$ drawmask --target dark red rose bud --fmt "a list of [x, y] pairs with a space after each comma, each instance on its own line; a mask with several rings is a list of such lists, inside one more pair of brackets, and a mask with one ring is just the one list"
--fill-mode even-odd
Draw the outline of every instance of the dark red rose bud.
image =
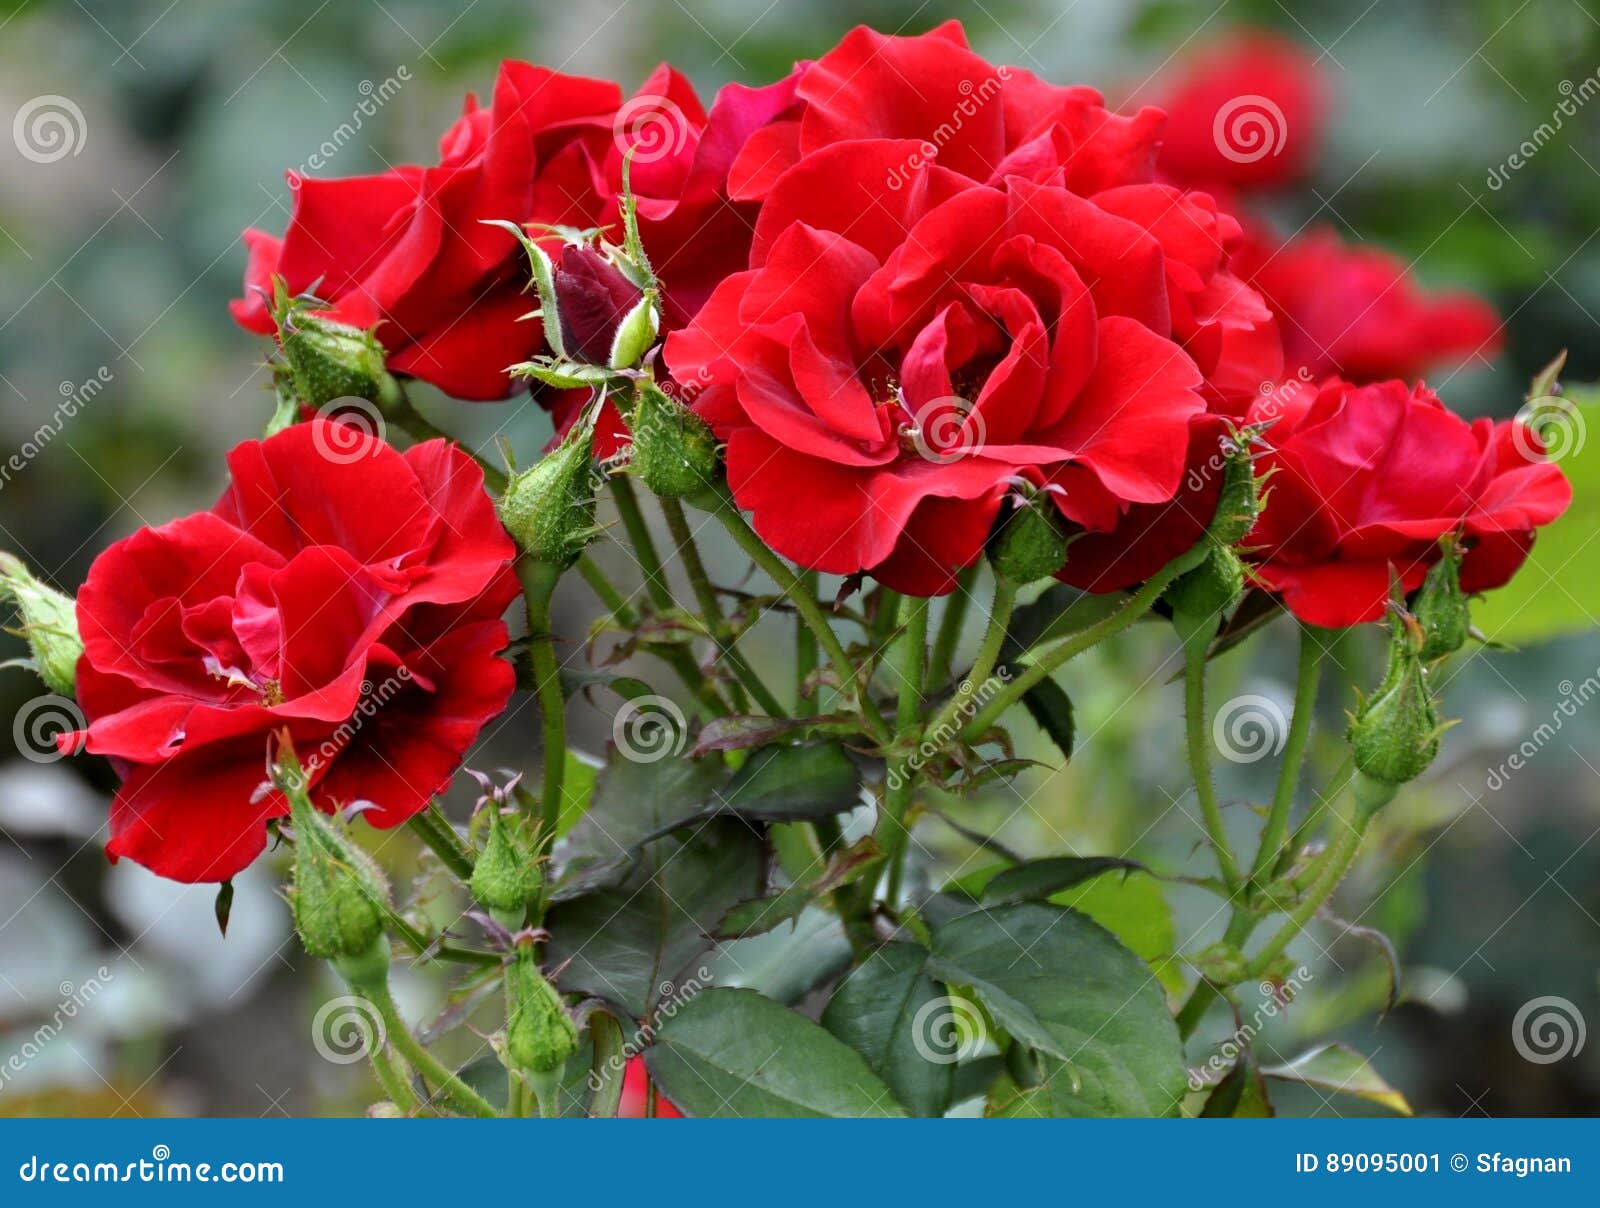
[[567, 244], [555, 269], [554, 282], [564, 343], [569, 357], [592, 364], [608, 365], [616, 334], [624, 319], [642, 299], [642, 291], [599, 253], [585, 246]]

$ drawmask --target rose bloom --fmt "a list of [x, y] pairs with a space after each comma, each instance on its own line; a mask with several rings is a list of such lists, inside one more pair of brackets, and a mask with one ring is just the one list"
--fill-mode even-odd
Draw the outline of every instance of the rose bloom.
[[[283, 239], [252, 229], [243, 236], [250, 250], [244, 293], [230, 308], [239, 324], [264, 335], [275, 331], [265, 300], [274, 274], [283, 276], [292, 292], [311, 291], [329, 304], [328, 316], [363, 328], [375, 326], [392, 371], [429, 382], [459, 399], [488, 400], [507, 397], [516, 387], [505, 369], [542, 351], [541, 325], [521, 318], [535, 305], [526, 291], [530, 279], [522, 250], [503, 230], [483, 225], [487, 219], [605, 229], [619, 243], [623, 152], [634, 148], [631, 180], [647, 245], [663, 282], [668, 321], [684, 322], [723, 275], [744, 266], [755, 207], [727, 199], [726, 173], [745, 136], [790, 102], [793, 84], [785, 81], [766, 89], [724, 88], [708, 116], [684, 76], [663, 64], [627, 102], [616, 85], [508, 60], [502, 64], [489, 109], [469, 98], [465, 113], [444, 136], [437, 167], [404, 166], [372, 176], [322, 180], [289, 173], [295, 211]], [[559, 255], [559, 238], [547, 245]]]
[[112, 545], [95, 561], [76, 602], [84, 648], [76, 689], [89, 725], [61, 745], [108, 756], [123, 779], [111, 809], [108, 851], [180, 882], [223, 881], [247, 866], [265, 847], [268, 820], [288, 813], [284, 798], [264, 785], [269, 739], [287, 729], [320, 808], [361, 805], [368, 822], [387, 829], [416, 814], [446, 784], [483, 725], [503, 709], [515, 685], [512, 666], [498, 656], [508, 637], [502, 614], [518, 589], [509, 567], [514, 554], [472, 459], [441, 440], [401, 452], [348, 426], [317, 419], [235, 448], [229, 456], [232, 481], [213, 509], [136, 533]]
[[1334, 373], [1358, 383], [1419, 376], [1427, 371], [1475, 356], [1492, 357], [1500, 347], [1500, 321], [1492, 305], [1465, 291], [1425, 293], [1398, 257], [1377, 247], [1345, 245], [1333, 231], [1320, 228], [1282, 242], [1262, 227], [1252, 225], [1235, 251], [1235, 268], [1262, 294], [1277, 315], [1283, 336], [1285, 365], [1312, 381]]
[[[668, 338], [665, 361], [677, 378], [705, 383], [694, 405], [728, 443], [729, 486], [772, 548], [809, 567], [843, 575], [865, 570], [894, 588], [922, 595], [942, 592], [978, 557], [1005, 493], [1019, 478], [1049, 488], [1064, 518], [1085, 530], [1113, 530], [1130, 507], [1171, 499], [1182, 473], [1190, 423], [1210, 401], [1235, 407], [1282, 366], [1270, 312], [1226, 264], [1239, 227], [1205, 196], [1149, 183], [1160, 115], [1107, 115], [1092, 90], [1056, 87], [976, 58], [950, 24], [922, 38], [889, 38], [861, 29], [800, 75], [797, 111], [749, 140], [742, 158], [789, 166], [765, 180], [750, 270], [727, 279], [688, 328]], [[952, 134], [949, 105], [973, 101]], [[759, 179], [734, 167], [735, 192]]]
[[1410, 389], [1396, 380], [1361, 387], [1334, 378], [1318, 386], [1291, 384], [1259, 401], [1249, 417], [1252, 423], [1270, 421], [1257, 467], [1272, 474], [1266, 508], [1246, 541], [1254, 576], [1304, 622], [1334, 628], [1382, 618], [1393, 573], [1407, 591], [1417, 588], [1440, 554], [1439, 538], [1461, 533], [1466, 545], [1460, 583], [1469, 594], [1504, 585], [1524, 561], [1538, 527], [1556, 519], [1571, 501], [1571, 486], [1558, 466], [1545, 460], [1537, 436], [1519, 421], [1464, 420], [1453, 413], [1423, 384]]
[[1162, 177], [1182, 185], [1225, 192], [1270, 189], [1294, 183], [1307, 173], [1319, 148], [1328, 107], [1327, 86], [1316, 58], [1295, 41], [1259, 31], [1248, 31], [1221, 40], [1195, 54], [1155, 87], [1155, 103], [1167, 112], [1167, 125], [1158, 163]]
[[[618, 1118], [645, 1118], [650, 1080], [643, 1056], [635, 1056], [629, 1059], [625, 1067], [623, 1085], [617, 1113]], [[682, 1113], [660, 1092], [658, 1087], [656, 1118], [682, 1118]]]

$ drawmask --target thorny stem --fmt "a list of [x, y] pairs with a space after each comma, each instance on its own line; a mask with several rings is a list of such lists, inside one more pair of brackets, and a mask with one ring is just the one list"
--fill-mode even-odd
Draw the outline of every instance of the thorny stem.
[[1321, 667], [1321, 648], [1317, 633], [1303, 625], [1300, 631], [1299, 659], [1293, 709], [1273, 801], [1261, 834], [1260, 843], [1251, 873], [1252, 880], [1259, 881], [1275, 863], [1285, 838], [1313, 721]]
[[665, 572], [631, 483], [625, 475], [616, 475], [609, 480], [615, 505], [644, 578], [645, 591], [654, 605], [661, 610], [671, 610], [675, 604]]
[[947, 597], [929, 660], [929, 687], [937, 688], [949, 683], [952, 677], [952, 664], [971, 600], [976, 574], [976, 564], [960, 574], [954, 591]]
[[[957, 718], [965, 703], [995, 672], [1015, 607], [1016, 586], [1004, 577], [997, 575], [987, 625], [973, 664], [964, 679], [968, 690], [956, 692], [927, 727], [926, 733], [937, 740], [954, 732]], [[982, 733], [970, 722], [965, 730]], [[934, 675], [940, 674], [935, 663]]]
[[435, 802], [409, 820], [409, 827], [439, 858], [452, 873], [463, 881], [470, 880], [474, 866], [473, 857]]
[[899, 606], [899, 619], [903, 634], [899, 640], [895, 751], [884, 787], [881, 816], [878, 823], [878, 841], [884, 853], [887, 870], [885, 897], [892, 909], [898, 902], [909, 831], [907, 817], [914, 794], [917, 769], [910, 759], [920, 739], [921, 700], [925, 688], [929, 601], [925, 598], [903, 596]]
[[[803, 713], [807, 711], [808, 692], [807, 682], [818, 666], [818, 647], [815, 634], [803, 620], [797, 618], [795, 634], [795, 694], [796, 712]], [[802, 590], [812, 598], [816, 598], [819, 578], [816, 571], [802, 571], [799, 577]]]
[[492, 1105], [429, 1053], [414, 1036], [396, 1007], [385, 976], [352, 984], [352, 989], [367, 998], [377, 1011], [385, 1026], [388, 1042], [430, 1083], [437, 1086], [447, 1100], [458, 1110], [466, 1114], [486, 1118], [496, 1118], [499, 1114]]
[[1185, 727], [1187, 753], [1205, 828], [1224, 882], [1232, 892], [1239, 884], [1240, 872], [1230, 844], [1212, 776], [1205, 696], [1205, 680], [1208, 663], [1206, 651], [1216, 627], [1215, 622], [1184, 639]]
[[539, 708], [543, 749], [543, 776], [541, 784], [541, 843], [549, 843], [555, 834], [560, 816], [566, 755], [565, 722], [565, 700], [562, 691], [551, 626], [551, 601], [561, 570], [551, 564], [519, 557], [516, 564], [517, 575], [524, 588], [528, 625], [528, 648]]

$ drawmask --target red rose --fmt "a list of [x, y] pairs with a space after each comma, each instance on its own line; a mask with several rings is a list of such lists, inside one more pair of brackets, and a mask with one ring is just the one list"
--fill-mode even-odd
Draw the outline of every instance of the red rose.
[[269, 735], [287, 728], [322, 809], [362, 804], [371, 823], [391, 828], [418, 812], [448, 780], [484, 723], [503, 709], [514, 687], [514, 670], [497, 655], [508, 642], [502, 613], [516, 592], [512, 544], [501, 528], [475, 462], [442, 440], [400, 452], [347, 426], [319, 419], [237, 446], [229, 456], [233, 480], [214, 508], [119, 540], [94, 562], [76, 605], [84, 647], [76, 690], [90, 725], [62, 743], [107, 755], [124, 778], [111, 809], [109, 851], [177, 881], [225, 881], [263, 850], [267, 820], [288, 812], [282, 795], [262, 790]]
[[234, 319], [252, 331], [269, 335], [275, 330], [261, 291], [270, 292], [270, 276], [282, 275], [293, 292], [311, 290], [330, 304], [329, 315], [362, 328], [376, 325], [392, 371], [426, 380], [460, 399], [504, 398], [513, 389], [505, 368], [530, 356], [539, 346], [538, 324], [517, 321], [528, 309], [526, 270], [515, 242], [482, 221], [496, 219], [587, 225], [593, 210], [582, 205], [588, 173], [583, 134], [605, 141], [622, 95], [616, 85], [509, 61], [502, 64], [490, 108], [481, 110], [470, 96], [464, 114], [442, 138], [437, 167], [404, 166], [373, 176], [326, 180], [288, 174], [295, 195], [293, 219], [282, 241], [255, 229], [244, 233], [250, 252], [243, 297], [231, 304]]
[[1149, 107], [1128, 118], [1106, 111], [1101, 95], [1089, 87], [1052, 85], [1019, 68], [992, 65], [968, 49], [961, 23], [949, 20], [924, 36], [887, 36], [858, 26], [821, 60], [799, 67], [792, 108], [749, 138], [733, 167], [729, 185], [735, 198], [763, 199], [783, 173], [805, 155], [841, 141], [859, 139], [908, 139], [916, 141], [883, 184], [890, 190], [908, 187], [912, 165], [932, 163], [977, 182], [996, 184], [1009, 174], [1059, 184], [1085, 195], [1114, 185], [1151, 180], [1163, 116]]
[[1493, 306], [1466, 292], [1424, 294], [1399, 258], [1372, 246], [1346, 246], [1330, 229], [1315, 230], [1282, 243], [1263, 228], [1251, 227], [1235, 258], [1236, 269], [1258, 289], [1279, 317], [1286, 365], [1311, 381], [1334, 373], [1357, 382], [1413, 377], [1444, 364], [1497, 353], [1500, 343], [1500, 322]]
[[1320, 144], [1327, 106], [1326, 85], [1317, 59], [1295, 42], [1264, 33], [1249, 32], [1219, 43], [1194, 56], [1170, 79], [1157, 86], [1156, 103], [1168, 113], [1158, 166], [1164, 177], [1185, 186], [1207, 189], [1268, 189], [1292, 183], [1305, 175]]
[[[640, 1055], [629, 1059], [624, 1071], [624, 1080], [617, 1114], [619, 1118], [645, 1118], [648, 1092], [650, 1081], [644, 1058]], [[656, 1118], [681, 1118], [682, 1114], [665, 1096], [658, 1093], [656, 1108]]]
[[708, 382], [694, 406], [726, 442], [729, 486], [769, 546], [806, 567], [843, 574], [866, 570], [892, 587], [920, 595], [949, 591], [955, 571], [978, 558], [1010, 478], [1019, 474], [1063, 488], [1054, 496], [1064, 516], [1086, 528], [1109, 529], [1127, 504], [1168, 500], [1180, 482], [1189, 418], [1202, 410], [1200, 371], [1172, 338], [1165, 258], [1159, 243], [1138, 226], [1062, 188], [1009, 177], [1000, 188], [983, 186], [935, 164], [911, 168], [904, 188], [885, 192], [882, 182], [919, 149], [915, 141], [862, 138], [813, 152], [775, 182], [758, 220], [750, 270], [726, 280], [688, 328], [669, 337], [665, 357], [676, 376]]
[[1559, 467], [1544, 460], [1536, 435], [1518, 421], [1465, 420], [1452, 413], [1422, 384], [1411, 390], [1397, 380], [1362, 387], [1335, 379], [1318, 386], [1289, 384], [1251, 409], [1251, 422], [1272, 420], [1258, 464], [1273, 473], [1267, 506], [1244, 545], [1253, 550], [1254, 574], [1307, 623], [1337, 628], [1382, 618], [1393, 571], [1408, 591], [1417, 587], [1439, 554], [1438, 539], [1447, 533], [1464, 533], [1467, 549], [1461, 572], [1462, 589], [1475, 593], [1505, 584], [1523, 562], [1538, 527], [1557, 518], [1571, 501], [1571, 487]]

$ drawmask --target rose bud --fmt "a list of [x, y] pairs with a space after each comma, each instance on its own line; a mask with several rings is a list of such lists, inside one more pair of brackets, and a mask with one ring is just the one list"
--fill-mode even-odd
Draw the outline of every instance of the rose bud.
[[396, 387], [385, 367], [384, 351], [370, 331], [318, 316], [304, 299], [290, 297], [280, 278], [276, 281], [273, 317], [277, 324], [279, 341], [291, 374], [295, 394], [305, 404], [316, 409], [335, 399], [354, 397], [380, 402], [391, 396]]
[[309, 956], [330, 960], [352, 986], [387, 975], [388, 947], [384, 935], [389, 899], [388, 884], [375, 862], [350, 840], [342, 824], [315, 808], [308, 797], [306, 776], [285, 736], [270, 771], [270, 784], [287, 797], [295, 839], [295, 858], [288, 896], [295, 926]]
[[596, 533], [592, 427], [579, 424], [562, 444], [544, 456], [540, 461], [511, 480], [498, 504], [501, 520], [520, 550], [532, 560], [564, 568], [574, 563]]
[[1223, 439], [1223, 484], [1213, 518], [1208, 528], [1208, 535], [1221, 545], [1232, 546], [1244, 538], [1253, 528], [1261, 506], [1260, 483], [1256, 475], [1250, 443], [1257, 431], [1246, 429], [1232, 432]]
[[74, 695], [77, 663], [83, 652], [76, 619], [74, 600], [41, 583], [18, 558], [8, 553], [0, 553], [0, 600], [9, 601], [16, 607], [20, 621], [20, 635], [28, 641], [32, 654], [31, 665], [51, 691], [69, 697]]
[[1454, 653], [1464, 645], [1470, 631], [1470, 610], [1468, 600], [1460, 585], [1460, 569], [1462, 553], [1459, 543], [1452, 535], [1440, 540], [1445, 555], [1428, 572], [1415, 598], [1412, 610], [1425, 635], [1420, 657], [1424, 663], [1430, 663]]
[[1398, 617], [1391, 641], [1386, 676], [1376, 692], [1361, 704], [1348, 732], [1356, 769], [1356, 798], [1367, 813], [1390, 801], [1399, 786], [1416, 778], [1430, 765], [1437, 754], [1442, 729], [1426, 678], [1427, 672], [1420, 656], [1424, 645], [1424, 632], [1414, 617], [1403, 614]]
[[470, 881], [470, 889], [476, 899], [506, 928], [514, 931], [522, 926], [529, 906], [541, 893], [543, 882], [539, 864], [512, 833], [513, 828], [497, 808], [491, 805], [488, 837], [484, 850], [477, 858]]
[[600, 253], [585, 245], [567, 244], [552, 277], [566, 355], [578, 361], [620, 369], [634, 366], [653, 343], [659, 330], [659, 319], [652, 299]]
[[1204, 561], [1179, 577], [1167, 590], [1166, 598], [1175, 615], [1183, 618], [1194, 628], [1220, 619], [1221, 615], [1241, 594], [1244, 584], [1244, 567], [1231, 546], [1218, 544], [1212, 547]]
[[679, 498], [693, 496], [715, 484], [718, 460], [716, 437], [706, 423], [649, 381], [639, 382], [638, 400], [630, 422], [633, 443], [629, 467], [659, 498]]
[[506, 1054], [510, 1067], [521, 1072], [533, 1089], [545, 1116], [555, 1114], [555, 1095], [565, 1063], [578, 1046], [577, 1028], [559, 993], [540, 970], [530, 942], [519, 942], [504, 977], [507, 1015]]
[[989, 549], [989, 558], [996, 573], [1017, 587], [1054, 575], [1066, 561], [1068, 541], [1058, 519], [1059, 512], [1046, 498], [1044, 492], [1034, 493], [1030, 491], [1029, 496], [1014, 496], [1016, 505], [994, 534]]

